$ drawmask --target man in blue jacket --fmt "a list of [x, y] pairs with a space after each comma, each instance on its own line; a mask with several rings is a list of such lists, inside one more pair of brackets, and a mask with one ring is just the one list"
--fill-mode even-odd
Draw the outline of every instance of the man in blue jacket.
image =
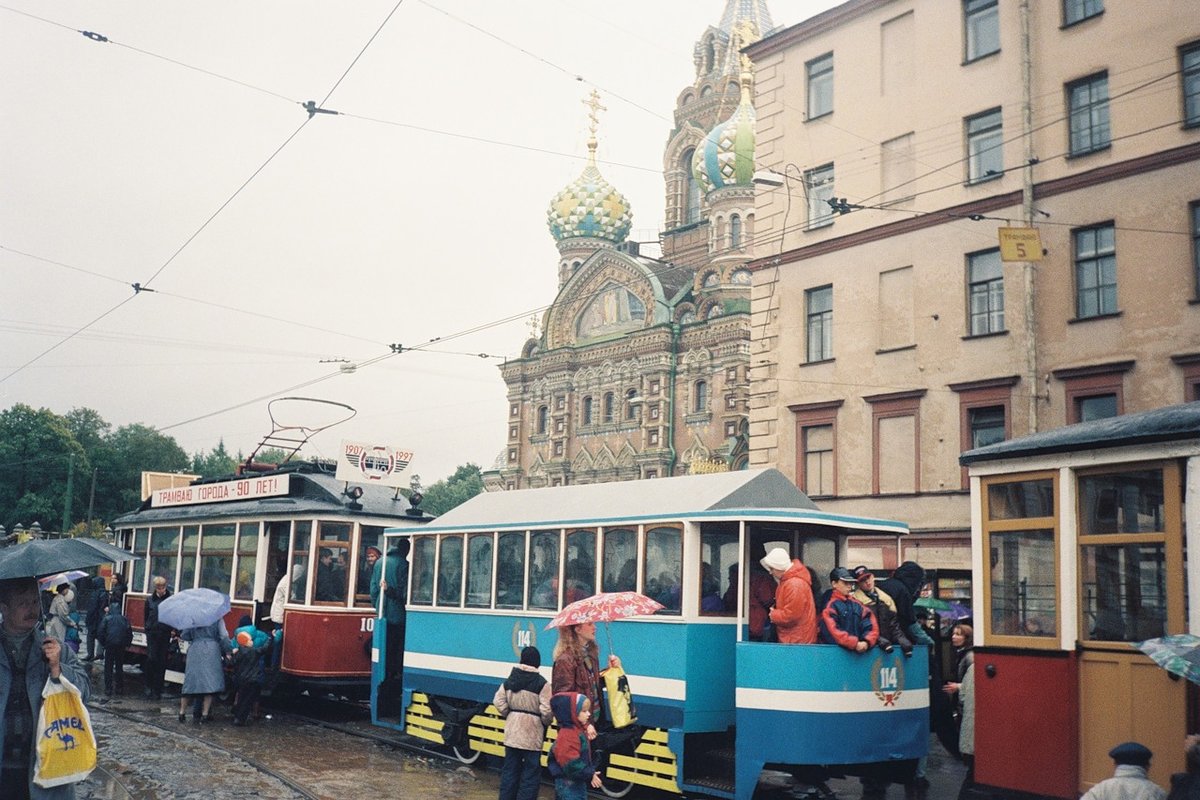
[[71, 800], [75, 796], [73, 784], [43, 790], [32, 782], [36, 751], [35, 744], [37, 722], [42, 703], [42, 691], [48, 679], [56, 682], [64, 676], [79, 689], [84, 701], [88, 699], [90, 687], [86, 671], [73, 652], [56, 639], [47, 636], [39, 623], [41, 609], [37, 581], [33, 578], [0, 579], [0, 614], [4, 618], [0, 628], [0, 800]]

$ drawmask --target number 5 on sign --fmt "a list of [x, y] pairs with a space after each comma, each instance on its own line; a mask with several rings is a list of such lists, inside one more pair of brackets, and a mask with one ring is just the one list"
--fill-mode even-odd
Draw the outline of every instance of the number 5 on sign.
[[998, 229], [1001, 258], [1002, 262], [1039, 262], [1042, 258], [1043, 252], [1038, 229], [1034, 228], [1002, 227]]

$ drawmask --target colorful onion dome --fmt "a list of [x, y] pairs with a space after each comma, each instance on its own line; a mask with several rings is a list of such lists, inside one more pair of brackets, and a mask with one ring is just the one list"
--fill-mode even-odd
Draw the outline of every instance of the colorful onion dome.
[[588, 141], [588, 163], [579, 178], [561, 190], [550, 203], [547, 215], [548, 228], [556, 241], [580, 237], [602, 239], [616, 244], [623, 243], [630, 233], [632, 220], [631, 208], [626, 198], [602, 177], [596, 164], [596, 111], [603, 109], [594, 90], [591, 99], [585, 103], [592, 107], [591, 122], [591, 134]]
[[739, 104], [730, 117], [713, 128], [695, 151], [693, 159], [693, 174], [706, 193], [721, 188], [734, 185], [751, 186], [754, 170], [755, 132], [756, 115], [752, 100], [752, 74], [745, 68], [741, 74], [741, 96]]

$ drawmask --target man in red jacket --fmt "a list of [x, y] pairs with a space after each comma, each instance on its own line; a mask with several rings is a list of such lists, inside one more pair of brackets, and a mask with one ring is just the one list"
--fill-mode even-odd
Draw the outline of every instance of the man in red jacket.
[[817, 621], [809, 571], [799, 559], [792, 559], [784, 548], [772, 548], [760, 562], [776, 581], [775, 604], [769, 613], [769, 619], [775, 625], [780, 643], [812, 644], [817, 642]]

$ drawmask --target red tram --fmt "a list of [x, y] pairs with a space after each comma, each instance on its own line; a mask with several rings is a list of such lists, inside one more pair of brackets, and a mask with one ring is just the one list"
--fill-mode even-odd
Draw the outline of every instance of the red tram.
[[[230, 595], [233, 604], [225, 622], [231, 631], [244, 614], [260, 623], [269, 617], [275, 590], [285, 575], [290, 582], [280, 665], [281, 683], [349, 694], [366, 694], [371, 670], [371, 643], [376, 615], [370, 601], [368, 547], [383, 548], [383, 529], [420, 525], [432, 519], [397, 491], [377, 484], [348, 483], [334, 478], [334, 464], [314, 461], [284, 465], [273, 469], [212, 480], [202, 479], [185, 486], [154, 491], [138, 510], [113, 520], [118, 545], [144, 558], [121, 565], [129, 581], [125, 610], [135, 630], [133, 652], [145, 652], [144, 607], [154, 576], [165, 576], [172, 591], [202, 586]], [[168, 670], [168, 680], [182, 681], [180, 673]]]

